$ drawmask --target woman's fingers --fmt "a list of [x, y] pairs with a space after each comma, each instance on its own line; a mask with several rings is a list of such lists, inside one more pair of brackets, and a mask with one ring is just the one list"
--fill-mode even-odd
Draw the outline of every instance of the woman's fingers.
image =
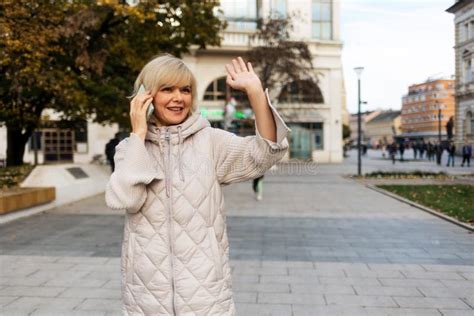
[[153, 101], [153, 98], [150, 93], [145, 93], [135, 96], [135, 98], [131, 101], [130, 108], [130, 115], [132, 118], [137, 117], [144, 117], [149, 104]]
[[147, 101], [151, 100], [153, 99], [151, 95], [152, 94], [139, 94], [134, 98], [132, 102], [135, 109], [136, 108], [138, 110], [142, 109]]
[[140, 111], [143, 113], [146, 113], [147, 110], [149, 105], [152, 103], [153, 99], [154, 98], [150, 98], [148, 99], [144, 102], [142, 107]]
[[232, 87], [233, 81], [233, 80], [230, 74], [227, 75], [226, 83], [230, 86]]
[[246, 66], [246, 64], [243, 59], [240, 55], [237, 59], [232, 59], [232, 63], [225, 66], [227, 70], [231, 75], [234, 80], [237, 73], [238, 74], [244, 72], [253, 72], [253, 69], [249, 62]]
[[238, 62], [242, 71], [245, 72], [249, 71], [248, 70], [246, 65], [245, 64], [244, 60], [239, 56], [238, 58]]
[[152, 102], [153, 99], [151, 95], [148, 96], [142, 100], [141, 105], [141, 110], [146, 109], [148, 105]]
[[231, 79], [235, 80], [237, 74], [236, 73], [233, 66], [228, 64], [226, 64], [225, 67], [228, 73], [228, 74], [231, 78]]
[[253, 73], [254, 71], [252, 66], [250, 62], [247, 63], [249, 71], [249, 72]]
[[238, 73], [242, 72], [244, 70], [242, 70], [240, 65], [238, 61], [234, 59], [232, 59], [232, 62], [235, 72]]

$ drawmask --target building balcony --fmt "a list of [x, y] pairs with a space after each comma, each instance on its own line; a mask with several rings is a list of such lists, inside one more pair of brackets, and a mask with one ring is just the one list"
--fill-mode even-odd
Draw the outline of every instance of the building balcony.
[[[257, 31], [256, 29], [241, 29], [229, 28], [220, 33], [221, 39], [221, 46], [211, 46], [207, 47], [207, 50], [212, 51], [227, 51], [231, 52], [238, 51], [247, 51], [251, 47], [260, 46], [264, 46], [265, 43], [260, 39], [253, 35], [255, 35]], [[340, 41], [332, 40], [324, 40], [309, 38], [294, 38], [294, 40], [302, 40], [306, 42], [309, 46], [314, 47], [318, 47], [323, 44], [326, 47], [335, 47], [339, 49], [342, 47], [342, 43]]]
[[257, 32], [252, 30], [227, 30], [222, 33], [222, 39], [221, 46], [239, 46], [249, 48], [247, 47], [262, 45], [264, 41], [262, 41], [257, 38], [252, 36]]
[[463, 96], [469, 94], [474, 94], [474, 81], [470, 81], [470, 82], [458, 84], [456, 87], [456, 96]]

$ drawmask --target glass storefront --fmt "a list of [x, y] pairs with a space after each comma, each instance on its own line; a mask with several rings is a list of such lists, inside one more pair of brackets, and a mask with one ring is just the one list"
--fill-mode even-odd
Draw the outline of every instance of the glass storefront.
[[312, 154], [313, 150], [324, 150], [324, 136], [323, 123], [291, 123], [287, 125], [293, 130], [290, 134], [290, 158], [303, 159], [312, 159]]

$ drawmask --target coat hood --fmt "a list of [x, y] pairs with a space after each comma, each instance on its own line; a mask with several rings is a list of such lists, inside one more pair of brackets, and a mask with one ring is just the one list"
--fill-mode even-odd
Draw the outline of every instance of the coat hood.
[[[195, 112], [182, 123], [178, 125], [156, 127], [153, 123], [148, 124], [148, 130], [145, 139], [157, 144], [163, 157], [165, 155], [164, 150], [167, 135], [169, 136], [168, 157], [164, 161], [169, 167], [170, 161], [165, 161], [171, 159], [171, 146], [177, 146], [178, 148], [177, 166], [178, 166], [180, 180], [184, 182], [185, 181], [184, 172], [184, 168], [182, 158], [182, 148], [185, 139], [190, 136], [211, 125], [209, 122], [201, 116], [199, 112]], [[169, 177], [169, 171], [165, 179], [166, 193], [169, 197], [171, 189], [171, 181]]]
[[165, 126], [158, 127], [151, 123], [148, 124], [148, 130], [145, 139], [157, 144], [160, 144], [164, 139], [167, 130], [170, 135], [170, 139], [172, 144], [179, 144], [183, 142], [186, 138], [196, 133], [202, 129], [210, 126], [209, 121], [205, 119], [200, 115], [199, 111], [195, 111], [192, 115], [187, 118], [183, 123], [177, 125]]

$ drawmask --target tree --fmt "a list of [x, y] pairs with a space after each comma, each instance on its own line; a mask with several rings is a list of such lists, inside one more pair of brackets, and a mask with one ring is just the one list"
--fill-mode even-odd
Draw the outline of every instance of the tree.
[[312, 60], [312, 56], [308, 46], [304, 41], [290, 40], [290, 33], [294, 28], [292, 20], [298, 17], [294, 16], [284, 18], [273, 15], [271, 15], [267, 18], [258, 20], [259, 28], [253, 39], [257, 41], [258, 45], [254, 47], [248, 52], [247, 57], [255, 66], [256, 70], [259, 74], [263, 87], [271, 89], [276, 88], [279, 81], [283, 86], [287, 83], [309, 78], [315, 82], [318, 82], [314, 75]]
[[348, 139], [351, 135], [351, 130], [349, 126], [345, 124], [342, 124], [342, 130], [343, 140]]
[[217, 2], [211, 1], [173, 0], [161, 3], [157, 1], [141, 1], [137, 6], [130, 6], [121, 1], [78, 0], [74, 1], [62, 0], [46, 1], [39, 5], [37, 1], [21, 0], [17, 1], [3, 1], [0, 5], [0, 124], [7, 126], [7, 165], [22, 165], [25, 145], [35, 128], [39, 127], [42, 111], [48, 107], [60, 113], [62, 118], [71, 120], [90, 118], [99, 123], [127, 123], [128, 103], [126, 96], [131, 94], [131, 85], [142, 66], [147, 60], [161, 52], [171, 53], [177, 56], [187, 52], [191, 44], [204, 48], [208, 45], [218, 45], [220, 41], [218, 33], [226, 25], [212, 14]]

